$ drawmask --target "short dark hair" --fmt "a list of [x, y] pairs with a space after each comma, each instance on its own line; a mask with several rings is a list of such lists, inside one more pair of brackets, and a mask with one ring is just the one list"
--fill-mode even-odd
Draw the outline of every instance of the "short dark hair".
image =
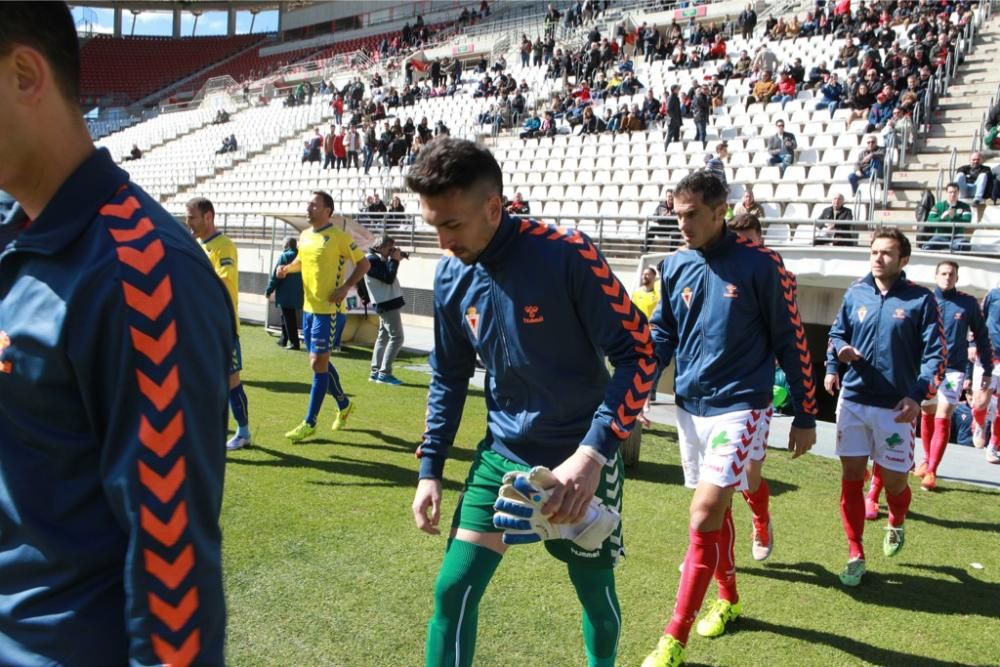
[[15, 45], [28, 46], [40, 52], [51, 67], [56, 84], [66, 100], [78, 105], [80, 94], [80, 52], [77, 34], [72, 15], [66, 2], [0, 2], [0, 56], [9, 55]]
[[945, 187], [946, 190], [953, 187], [957, 190], [960, 190], [959, 186], [957, 182], [949, 182]]
[[674, 196], [676, 197], [681, 194], [701, 194], [703, 202], [709, 206], [716, 206], [725, 202], [729, 193], [728, 187], [714, 174], [705, 170], [698, 170], [688, 174], [674, 187]]
[[187, 207], [198, 210], [203, 215], [210, 213], [215, 214], [214, 206], [210, 200], [200, 195], [189, 200], [186, 204]]
[[319, 196], [323, 203], [325, 207], [329, 208], [332, 212], [334, 209], [334, 202], [332, 196], [328, 193], [322, 190], [312, 191], [313, 195]]
[[896, 227], [882, 227], [873, 232], [871, 244], [872, 246], [876, 240], [883, 239], [888, 239], [896, 241], [900, 248], [900, 258], [910, 257], [911, 253], [911, 244], [908, 238]]
[[748, 213], [742, 213], [735, 216], [727, 223], [729, 228], [734, 231], [754, 231], [758, 234], [763, 235], [762, 227], [759, 219], [756, 215]]
[[941, 267], [946, 265], [951, 267], [957, 272], [959, 271], [959, 267], [958, 263], [953, 260], [943, 260], [938, 263], [935, 268], [935, 275]]
[[371, 249], [376, 250], [383, 250], [386, 246], [395, 244], [395, 240], [392, 236], [384, 235], [376, 238], [374, 242], [371, 246]]
[[503, 195], [503, 176], [501, 168], [490, 151], [467, 140], [444, 137], [436, 140], [422, 150], [406, 176], [407, 187], [417, 194], [427, 196], [437, 196], [452, 189], [467, 190], [476, 187], [488, 189], [499, 195]]

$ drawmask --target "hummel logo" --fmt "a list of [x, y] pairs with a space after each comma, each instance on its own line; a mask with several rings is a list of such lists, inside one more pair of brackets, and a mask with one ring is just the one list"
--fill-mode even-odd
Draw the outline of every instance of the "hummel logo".
[[891, 448], [895, 448], [902, 443], [902, 439], [898, 433], [893, 433], [890, 437], [886, 438], [886, 445]]
[[725, 298], [738, 298], [739, 295], [737, 286], [730, 284], [726, 284], [725, 291], [722, 296]]
[[711, 442], [711, 449], [714, 449], [718, 447], [723, 446], [729, 443], [728, 435], [726, 431], [722, 431], [713, 438]]
[[545, 318], [538, 314], [540, 308], [536, 305], [524, 306], [525, 317], [521, 320], [526, 324], [534, 324], [543, 322]]

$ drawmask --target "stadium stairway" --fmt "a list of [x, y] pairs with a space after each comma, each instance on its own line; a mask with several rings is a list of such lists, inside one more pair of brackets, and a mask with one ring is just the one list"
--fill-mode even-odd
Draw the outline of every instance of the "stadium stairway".
[[[1000, 159], [1000, 151], [983, 150], [981, 135], [981, 124], [993, 98], [1000, 89], [1000, 69], [995, 66], [1000, 57], [1000, 16], [995, 14], [982, 25], [976, 37], [975, 51], [966, 56], [945, 96], [940, 98], [927, 135], [922, 138], [904, 167], [893, 174], [893, 184], [889, 194], [889, 207], [875, 214], [881, 222], [913, 222], [913, 211], [924, 191], [928, 190], [937, 197], [939, 180], [942, 187], [951, 180], [952, 152], [956, 152], [954, 167], [966, 165], [971, 150], [982, 150], [985, 163], [995, 165]], [[986, 206], [981, 206], [974, 214], [978, 220], [984, 217]]]

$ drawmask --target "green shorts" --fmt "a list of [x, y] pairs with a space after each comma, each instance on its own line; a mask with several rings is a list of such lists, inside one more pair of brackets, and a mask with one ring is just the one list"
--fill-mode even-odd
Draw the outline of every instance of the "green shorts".
[[[484, 440], [479, 445], [453, 518], [452, 527], [487, 533], [503, 532], [493, 526], [494, 505], [505, 473], [515, 471], [528, 471], [531, 467], [517, 463], [488, 448]], [[597, 550], [588, 552], [569, 540], [549, 540], [544, 542], [546, 549], [558, 559], [564, 562], [599, 569], [613, 568], [624, 555], [621, 522], [616, 529]], [[603, 503], [621, 512], [624, 480], [624, 467], [621, 457], [617, 454], [604, 468], [595, 496]]]

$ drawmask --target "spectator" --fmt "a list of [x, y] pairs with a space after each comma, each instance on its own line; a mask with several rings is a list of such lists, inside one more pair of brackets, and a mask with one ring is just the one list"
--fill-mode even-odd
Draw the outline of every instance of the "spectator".
[[923, 226], [917, 236], [917, 241], [922, 250], [932, 250], [958, 252], [967, 249], [968, 243], [964, 235], [965, 230], [960, 227], [953, 227], [954, 224], [971, 222], [971, 210], [968, 204], [959, 201], [959, 187], [957, 183], [949, 183], [946, 187], [945, 199], [935, 204], [927, 219], [927, 223], [948, 223], [936, 225], [928, 224]]
[[376, 134], [374, 125], [370, 122], [366, 121], [363, 127], [362, 141], [363, 163], [364, 174], [368, 175], [372, 163], [378, 147], [378, 140]]
[[223, 137], [222, 145], [221, 148], [216, 151], [216, 154], [223, 154], [228, 152], [235, 151], [235, 146], [233, 146], [235, 139], [234, 135], [231, 135], [231, 137]]
[[867, 83], [861, 81], [857, 86], [856, 91], [851, 101], [851, 112], [850, 121], [866, 118], [876, 101], [875, 95], [869, 89]]
[[691, 101], [691, 113], [695, 127], [695, 140], [702, 142], [703, 150], [707, 145], [707, 128], [709, 117], [711, 104], [705, 90], [704, 86], [698, 86], [694, 96]]
[[668, 189], [664, 196], [664, 200], [656, 207], [654, 214], [655, 217], [675, 217], [673, 190]]
[[766, 104], [770, 102], [772, 97], [778, 92], [778, 87], [775, 81], [772, 80], [771, 72], [765, 69], [762, 74], [760, 79], [753, 85], [752, 94], [748, 99], [748, 105], [754, 103]]
[[740, 14], [737, 21], [737, 25], [739, 26], [741, 35], [744, 40], [750, 39], [757, 22], [757, 15], [752, 5], [747, 3], [746, 7]]
[[404, 207], [398, 195], [394, 195], [392, 199], [390, 204], [388, 208], [388, 212], [393, 213], [404, 213], [405, 211]]
[[[304, 297], [301, 273], [289, 273], [283, 278], [278, 278], [275, 270], [273, 270], [264, 295], [269, 299], [274, 295], [275, 306], [281, 311], [282, 321], [282, 331], [277, 342], [278, 346], [293, 350], [300, 350], [298, 312], [303, 307]], [[289, 236], [284, 239], [283, 251], [275, 268], [290, 264], [297, 256], [297, 237]]]
[[992, 107], [987, 115], [985, 122], [986, 133], [984, 137], [984, 147], [988, 149], [1000, 148], [1000, 141], [998, 141], [998, 135], [1000, 135], [1000, 101]]
[[771, 51], [766, 43], [762, 43], [751, 62], [749, 66], [759, 65], [761, 70], [769, 73], [773, 72], [777, 69], [779, 62], [775, 53]]
[[736, 205], [733, 210], [733, 217], [744, 214], [756, 216], [760, 220], [764, 220], [764, 211], [761, 205], [755, 199], [752, 188], [748, 186], [744, 193], [740, 203]]
[[857, 46], [853, 37], [848, 37], [845, 41], [844, 45], [841, 49], [837, 58], [834, 63], [834, 68], [841, 68], [852, 69], [858, 65], [858, 57], [859, 51]]
[[603, 129], [600, 125], [599, 120], [594, 114], [592, 105], [584, 108], [580, 121], [580, 135], [593, 134], [598, 134]]
[[342, 126], [333, 137], [332, 146], [333, 153], [336, 161], [336, 167], [338, 171], [342, 168], [347, 168], [347, 152], [345, 131]]
[[718, 33], [715, 37], [713, 42], [708, 52], [706, 59], [711, 60], [717, 60], [726, 58], [727, 52], [727, 45], [722, 34]]
[[371, 197], [371, 203], [367, 205], [366, 211], [370, 213], [383, 213], [387, 212], [387, 209], [379, 194], [375, 191]]
[[838, 192], [833, 197], [832, 204], [821, 212], [817, 222], [824, 222], [823, 226], [817, 226], [814, 243], [818, 245], [851, 246], [856, 244], [857, 234], [853, 232], [850, 224], [838, 224], [838, 222], [853, 221], [852, 211], [844, 206], [844, 196]]
[[316, 129], [313, 136], [305, 141], [301, 163], [311, 162], [319, 162], [321, 159], [321, 153], [324, 141], [323, 135], [321, 134], [319, 129]]
[[883, 149], [879, 147], [875, 136], [870, 135], [865, 138], [865, 145], [854, 166], [854, 172], [847, 176], [852, 189], [852, 194], [857, 192], [861, 180], [870, 178], [874, 172], [877, 179], [881, 176], [885, 154]]
[[143, 152], [138, 148], [137, 144], [133, 144], [133, 146], [128, 156], [124, 157], [122, 161], [134, 161], [142, 158]]
[[804, 87], [811, 89], [821, 85], [826, 81], [826, 77], [831, 74], [827, 66], [826, 61], [822, 61], [818, 64], [810, 68]]
[[522, 126], [522, 131], [519, 136], [523, 140], [536, 137], [540, 135], [542, 121], [536, 112], [535, 112], [525, 120]]
[[733, 76], [742, 79], [749, 75], [752, 67], [752, 61], [745, 49], [741, 53], [740, 57], [735, 64]]
[[780, 175], [783, 177], [786, 168], [794, 162], [795, 152], [797, 145], [796, 137], [791, 133], [784, 132], [785, 125], [783, 120], [778, 120], [776, 124], [777, 132], [768, 139], [767, 144], [767, 149], [770, 153], [769, 164], [779, 166]]
[[884, 91], [876, 95], [876, 103], [872, 106], [868, 116], [868, 125], [865, 132], [873, 132], [882, 130], [891, 117], [895, 104], [893, 99]]
[[975, 151], [970, 156], [970, 163], [957, 169], [955, 181], [959, 189], [959, 197], [973, 197], [973, 205], [980, 205], [988, 192], [992, 193], [991, 183], [993, 175], [992, 170], [982, 163], [982, 157], [980, 151]]
[[346, 165], [348, 168], [352, 167], [358, 170], [359, 166], [359, 154], [361, 150], [362, 141], [361, 136], [356, 126], [352, 126], [347, 134], [346, 149], [347, 147]]
[[797, 88], [794, 80], [789, 72], [786, 68], [780, 75], [777, 84], [778, 92], [771, 99], [772, 102], [780, 102], [783, 110], [788, 101], [795, 100], [797, 95]]
[[665, 145], [668, 147], [671, 141], [680, 141], [680, 133], [682, 121], [682, 112], [679, 95], [680, 85], [672, 85], [670, 89], [670, 94], [667, 103], [666, 113], [668, 121], [668, 130]]
[[728, 144], [725, 140], [716, 145], [715, 154], [706, 154], [705, 159], [705, 169], [717, 177], [722, 183], [728, 187], [724, 161], [729, 157], [728, 150]]
[[820, 92], [822, 99], [816, 103], [815, 110], [821, 110], [825, 109], [829, 110], [831, 118], [836, 110], [839, 106], [844, 96], [844, 87], [839, 81], [837, 73], [831, 73], [826, 83], [820, 88]]
[[648, 126], [659, 118], [660, 101], [654, 97], [652, 89], [649, 89], [645, 97], [641, 111], [641, 113], [644, 123]]
[[392, 366], [404, 341], [403, 327], [401, 317], [401, 310], [405, 303], [397, 275], [400, 262], [408, 257], [407, 253], [402, 253], [391, 237], [384, 236], [376, 240], [368, 254], [369, 268], [365, 278], [365, 284], [370, 295], [380, 322], [371, 360], [371, 372], [368, 380], [381, 384], [396, 385], [403, 384], [392, 373]]
[[523, 195], [518, 191], [515, 195], [514, 200], [509, 203], [507, 207], [508, 214], [517, 215], [530, 215], [530, 205], [523, 199]]

